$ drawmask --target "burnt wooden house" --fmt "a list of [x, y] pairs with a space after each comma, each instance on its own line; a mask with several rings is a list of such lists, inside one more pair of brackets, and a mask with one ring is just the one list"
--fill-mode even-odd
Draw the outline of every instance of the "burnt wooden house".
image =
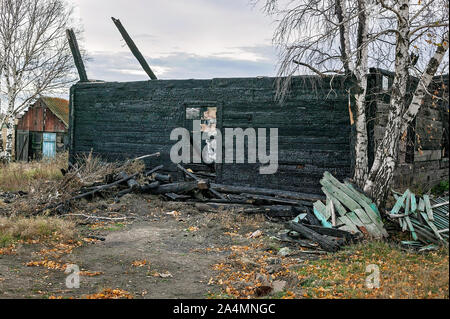
[[[161, 151], [162, 159], [146, 159], [149, 166], [156, 165], [162, 161], [169, 172], [176, 175], [176, 166], [169, 160], [170, 149], [176, 143], [169, 138], [173, 128], [182, 127], [192, 130], [189, 125], [192, 114], [216, 113], [215, 126], [223, 132], [225, 128], [278, 128], [278, 171], [274, 174], [265, 175], [259, 174], [260, 164], [233, 164], [217, 163], [212, 165], [204, 164], [190, 164], [193, 169], [214, 173], [216, 182], [221, 183], [283, 189], [317, 194], [321, 192], [320, 178], [326, 170], [341, 180], [352, 175], [353, 154], [351, 117], [354, 113], [352, 97], [347, 93], [351, 83], [340, 77], [335, 77], [333, 81], [314, 76], [299, 76], [292, 79], [290, 94], [282, 104], [275, 101], [276, 78], [234, 78], [203, 80], [166, 80], [131, 82], [80, 82], [71, 88], [70, 99], [70, 154], [72, 161], [78, 154], [92, 152], [108, 160], [119, 160]], [[432, 183], [448, 177], [448, 123], [448, 102], [440, 99], [438, 104], [425, 106], [408, 134], [414, 138], [409, 140], [396, 176], [396, 182], [400, 187], [420, 182]], [[390, 74], [373, 69], [369, 81], [371, 95], [367, 107], [373, 116], [369, 120], [369, 136], [372, 155], [382, 132], [389, 100]], [[434, 125], [433, 134], [429, 134], [429, 124]], [[440, 83], [448, 83], [448, 75], [446, 80], [435, 79]]]
[[[184, 127], [193, 134], [192, 120], [201, 120], [202, 131], [218, 129], [222, 132], [227, 128], [278, 128], [278, 171], [273, 174], [260, 174], [261, 163], [247, 163], [247, 152], [244, 163], [201, 163], [185, 165], [212, 177], [219, 183], [296, 191], [311, 194], [321, 194], [320, 180], [326, 170], [340, 180], [352, 176], [354, 159], [354, 99], [350, 93], [353, 83], [344, 77], [295, 76], [291, 78], [290, 93], [281, 104], [275, 100], [277, 78], [264, 77], [250, 78], [217, 78], [205, 80], [158, 80], [120, 22], [112, 18], [125, 41], [151, 80], [134, 82], [104, 82], [88, 80], [74, 34], [68, 29], [68, 38], [81, 81], [70, 88], [69, 159], [73, 163], [79, 155], [90, 152], [108, 161], [123, 160], [157, 152], [162, 153], [160, 158], [145, 158], [147, 166], [156, 166], [164, 162], [165, 170], [176, 176], [182, 177], [170, 159], [170, 150], [176, 142], [169, 137], [174, 128]], [[435, 78], [430, 88], [438, 99], [430, 98], [408, 130], [407, 137], [402, 140], [400, 164], [394, 179], [399, 188], [417, 183], [429, 183], [448, 178], [448, 75], [441, 78]], [[367, 109], [368, 113], [369, 157], [371, 161], [386, 124], [393, 73], [371, 68], [369, 76]], [[418, 80], [411, 77], [409, 92], [413, 92]]]
[[46, 157], [50, 158], [55, 157], [57, 152], [63, 151], [67, 148], [68, 142], [69, 106], [69, 101], [61, 98], [49, 97], [44, 97], [39, 98], [34, 104], [30, 106], [26, 112], [18, 119], [16, 127], [15, 150], [15, 158], [22, 161], [37, 160]]

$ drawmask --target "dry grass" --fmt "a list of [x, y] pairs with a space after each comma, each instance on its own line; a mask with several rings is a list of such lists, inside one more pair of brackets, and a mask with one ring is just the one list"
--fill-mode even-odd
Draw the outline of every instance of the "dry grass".
[[[307, 261], [302, 267], [296, 270], [304, 292], [303, 297], [316, 298], [437, 298], [449, 298], [449, 262], [448, 249], [444, 248], [438, 251], [427, 253], [419, 253], [403, 250], [397, 245], [384, 242], [367, 242], [351, 246], [336, 254], [331, 254], [320, 259]], [[378, 266], [380, 273], [380, 288], [368, 289], [365, 283], [367, 277], [372, 271], [366, 272], [366, 267], [371, 264]]]
[[74, 222], [52, 217], [36, 217], [32, 218], [16, 217], [12, 218], [0, 217], [0, 247], [5, 247], [10, 245], [19, 240], [29, 241], [30, 240], [44, 240], [61, 241], [63, 242], [74, 238], [76, 233], [75, 228], [75, 224]]
[[7, 164], [0, 164], [0, 191], [20, 191], [29, 192], [34, 182], [39, 181], [39, 182], [51, 180], [61, 180], [63, 176], [60, 170], [62, 168], [67, 168], [67, 160], [68, 156], [67, 153], [59, 153], [55, 159], [47, 159], [39, 161], [28, 162], [14, 162]]
[[66, 201], [83, 188], [97, 184], [102, 184], [106, 182], [105, 177], [114, 175], [123, 170], [129, 174], [141, 171], [146, 167], [142, 161], [128, 161], [124, 163], [106, 163], [99, 158], [91, 155], [91, 153], [80, 157], [77, 162], [77, 167], [63, 176], [60, 169], [67, 169], [68, 165], [68, 153], [59, 154], [59, 155], [53, 160], [43, 160], [38, 162], [22, 163], [11, 163], [1, 167], [0, 176], [0, 191], [23, 191], [28, 193], [28, 195], [17, 200], [9, 207], [10, 211], [9, 215], [16, 215], [29, 214], [49, 205]]

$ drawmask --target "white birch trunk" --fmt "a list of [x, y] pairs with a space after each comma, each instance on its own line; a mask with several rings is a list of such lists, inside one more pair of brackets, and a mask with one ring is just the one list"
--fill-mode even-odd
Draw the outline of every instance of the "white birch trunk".
[[368, 138], [366, 112], [367, 76], [368, 70], [368, 48], [367, 44], [368, 32], [368, 15], [365, 0], [358, 0], [358, 9], [360, 13], [358, 17], [358, 39], [357, 57], [354, 74], [357, 82], [357, 93], [355, 94], [356, 104], [356, 119], [355, 126], [356, 130], [355, 153], [354, 181], [356, 182], [359, 187], [363, 187], [365, 180], [366, 182], [368, 171]]
[[411, 103], [406, 111], [403, 115], [401, 133], [405, 132], [408, 127], [408, 125], [416, 116], [422, 104], [427, 93], [427, 89], [431, 82], [449, 47], [448, 32], [442, 42], [440, 46], [438, 46], [433, 56], [428, 63], [427, 67], [420, 79], [417, 87], [414, 93]]
[[12, 159], [13, 140], [14, 128], [15, 120], [14, 122], [15, 117], [14, 114], [9, 113], [7, 114], [6, 123], [6, 135], [5, 156], [5, 160], [9, 163]]
[[378, 205], [383, 205], [386, 199], [397, 162], [398, 150], [398, 144], [401, 135], [402, 121], [405, 105], [405, 100], [408, 80], [409, 76], [408, 72], [409, 64], [409, 4], [407, 0], [398, 0], [398, 32], [396, 44], [395, 74], [391, 90], [390, 110], [384, 136], [380, 144], [377, 148], [374, 161], [367, 180], [364, 186], [364, 191], [370, 195], [375, 200]]

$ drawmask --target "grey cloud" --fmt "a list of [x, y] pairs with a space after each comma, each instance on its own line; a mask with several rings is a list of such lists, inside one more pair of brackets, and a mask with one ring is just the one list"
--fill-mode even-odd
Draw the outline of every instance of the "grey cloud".
[[[276, 75], [276, 56], [273, 47], [269, 46], [257, 46], [253, 47], [241, 47], [236, 49], [254, 54], [260, 58], [256, 61], [251, 61], [237, 57], [235, 58], [219, 56], [228, 52], [227, 51], [209, 56], [202, 56], [179, 52], [172, 52], [163, 57], [157, 58], [146, 57], [148, 62], [160, 79], [183, 79], [194, 78], [201, 79], [219, 77], [239, 77], [272, 76]], [[147, 76], [142, 71], [141, 67], [131, 53], [127, 52], [108, 53], [102, 52], [90, 53], [91, 60], [87, 63], [88, 72], [88, 76], [93, 79], [111, 81], [125, 81], [148, 80]], [[163, 73], [158, 74], [158, 69], [167, 70]]]

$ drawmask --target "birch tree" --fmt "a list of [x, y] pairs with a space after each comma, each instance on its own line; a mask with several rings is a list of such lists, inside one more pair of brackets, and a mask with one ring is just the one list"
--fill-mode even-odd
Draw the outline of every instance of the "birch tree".
[[[448, 20], [448, 2], [429, 1], [416, 7], [408, 0], [399, 0], [387, 2], [380, 0], [380, 5], [390, 13], [395, 21], [396, 28], [395, 55], [395, 74], [392, 86], [388, 120], [384, 136], [375, 153], [375, 159], [363, 189], [380, 203], [384, 203], [397, 162], [400, 137], [417, 114], [424, 99], [432, 79], [442, 62], [448, 50], [449, 41]], [[409, 71], [412, 66], [410, 55], [412, 44], [419, 48], [414, 42], [420, 40], [423, 35], [428, 38], [426, 42], [434, 48], [435, 52], [428, 60], [426, 67], [419, 76], [419, 83], [413, 95], [412, 101], [407, 105], [406, 96], [409, 77]]]
[[[408, 0], [300, 0], [289, 1], [276, 0], [265, 0], [263, 9], [276, 18], [278, 23], [273, 40], [280, 50], [279, 78], [278, 82], [277, 97], [282, 100], [289, 89], [290, 77], [297, 74], [313, 73], [323, 77], [327, 75], [344, 75], [352, 78], [355, 84], [350, 93], [354, 96], [356, 107], [355, 126], [356, 130], [354, 176], [354, 181], [381, 205], [385, 200], [398, 158], [399, 139], [418, 112], [433, 76], [440, 67], [448, 49], [448, 2], [443, 0], [414, 1]], [[369, 168], [366, 103], [368, 67], [378, 67], [393, 70], [395, 74], [392, 86], [388, 122], [383, 139], [376, 149], [374, 164]], [[407, 106], [406, 95], [408, 80], [411, 73], [420, 79], [411, 103]], [[411, 56], [418, 57], [414, 62]]]
[[16, 115], [25, 110], [33, 100], [41, 94], [55, 92], [66, 86], [75, 79], [70, 49], [65, 37], [65, 31], [71, 22], [72, 11], [63, 0], [0, 0], [0, 98], [5, 115], [4, 122], [7, 126], [5, 156], [7, 161], [11, 160], [13, 138], [14, 122]]

